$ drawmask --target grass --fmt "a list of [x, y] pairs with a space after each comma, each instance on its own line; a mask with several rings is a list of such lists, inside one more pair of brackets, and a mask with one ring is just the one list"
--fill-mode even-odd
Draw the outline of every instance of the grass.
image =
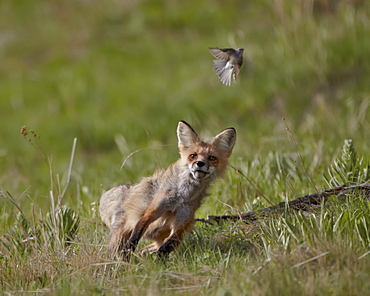
[[[197, 217], [251, 211], [303, 195], [343, 184], [369, 181], [370, 75], [370, 8], [367, 1], [256, 1], [252, 3], [240, 1], [103, 1], [5, 1], [0, 2], [0, 111], [2, 122], [0, 133], [0, 229], [2, 234], [0, 248], [0, 288], [6, 294], [73, 295], [77, 294], [184, 295], [202, 294], [211, 295], [368, 295], [370, 228], [368, 196], [359, 192], [331, 199], [327, 205], [313, 210], [311, 214], [287, 211], [253, 223], [229, 222], [211, 226], [198, 223], [176, 252], [164, 263], [150, 257], [135, 257], [130, 264], [110, 260], [106, 248], [108, 233], [97, 214], [97, 203], [102, 192], [116, 184], [134, 182], [177, 159], [175, 128], [179, 120], [186, 120], [206, 137], [230, 126], [236, 127], [238, 137], [230, 167], [224, 179], [215, 184], [209, 197], [197, 213]], [[245, 47], [245, 62], [238, 82], [228, 89], [219, 82], [212, 68], [212, 58], [207, 47]]]

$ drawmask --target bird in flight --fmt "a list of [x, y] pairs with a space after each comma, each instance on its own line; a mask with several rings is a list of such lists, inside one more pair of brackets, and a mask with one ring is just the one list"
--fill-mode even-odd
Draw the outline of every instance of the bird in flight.
[[240, 72], [240, 67], [242, 66], [243, 58], [243, 53], [244, 49], [242, 48], [235, 49], [231, 48], [209, 48], [209, 50], [213, 56], [219, 60], [213, 60], [213, 64], [217, 75], [218, 75], [221, 82], [229, 87], [231, 84], [231, 77], [232, 75], [235, 82]]

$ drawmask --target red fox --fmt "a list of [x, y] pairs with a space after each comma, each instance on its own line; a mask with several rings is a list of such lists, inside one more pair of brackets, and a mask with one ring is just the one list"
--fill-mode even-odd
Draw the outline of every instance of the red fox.
[[228, 128], [223, 131], [207, 142], [202, 141], [192, 127], [184, 121], [180, 121], [177, 128], [178, 146], [181, 157], [166, 169], [155, 172], [153, 176], [143, 178], [139, 183], [131, 185], [121, 185], [113, 188], [103, 194], [100, 200], [99, 212], [103, 222], [111, 229], [111, 235], [109, 246], [112, 255], [128, 260], [131, 252], [135, 250], [140, 239], [144, 238], [154, 242], [143, 249], [157, 252], [159, 256], [167, 254], [174, 250], [183, 238], [184, 233], [191, 230], [194, 220], [194, 213], [200, 206], [212, 181], [224, 174], [236, 139], [236, 132], [234, 128]]

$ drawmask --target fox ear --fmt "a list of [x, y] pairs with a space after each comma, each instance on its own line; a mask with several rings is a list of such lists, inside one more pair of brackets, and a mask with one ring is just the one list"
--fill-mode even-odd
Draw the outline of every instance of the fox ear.
[[179, 149], [189, 147], [194, 144], [200, 142], [200, 140], [197, 134], [189, 124], [184, 121], [180, 121], [177, 128], [178, 145]]
[[236, 139], [236, 130], [233, 128], [227, 128], [213, 138], [211, 144], [215, 146], [218, 149], [222, 151], [227, 153], [228, 156], [230, 156], [232, 152]]

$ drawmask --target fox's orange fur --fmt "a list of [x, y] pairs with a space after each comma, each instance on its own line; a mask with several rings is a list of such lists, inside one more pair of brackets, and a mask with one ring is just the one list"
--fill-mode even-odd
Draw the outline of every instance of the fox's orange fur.
[[111, 229], [111, 235], [109, 247], [113, 255], [121, 256], [127, 259], [131, 251], [135, 249], [141, 237], [154, 242], [144, 249], [156, 250], [161, 255], [171, 252], [181, 241], [185, 232], [190, 230], [194, 221], [194, 213], [200, 206], [212, 181], [224, 174], [236, 139], [236, 133], [234, 128], [225, 129], [208, 142], [201, 141], [196, 132], [185, 121], [180, 121], [177, 128], [178, 144], [181, 158], [165, 170], [158, 171], [152, 176], [143, 178], [139, 183], [132, 185], [122, 185], [112, 188], [101, 196], [99, 209], [102, 220]]

